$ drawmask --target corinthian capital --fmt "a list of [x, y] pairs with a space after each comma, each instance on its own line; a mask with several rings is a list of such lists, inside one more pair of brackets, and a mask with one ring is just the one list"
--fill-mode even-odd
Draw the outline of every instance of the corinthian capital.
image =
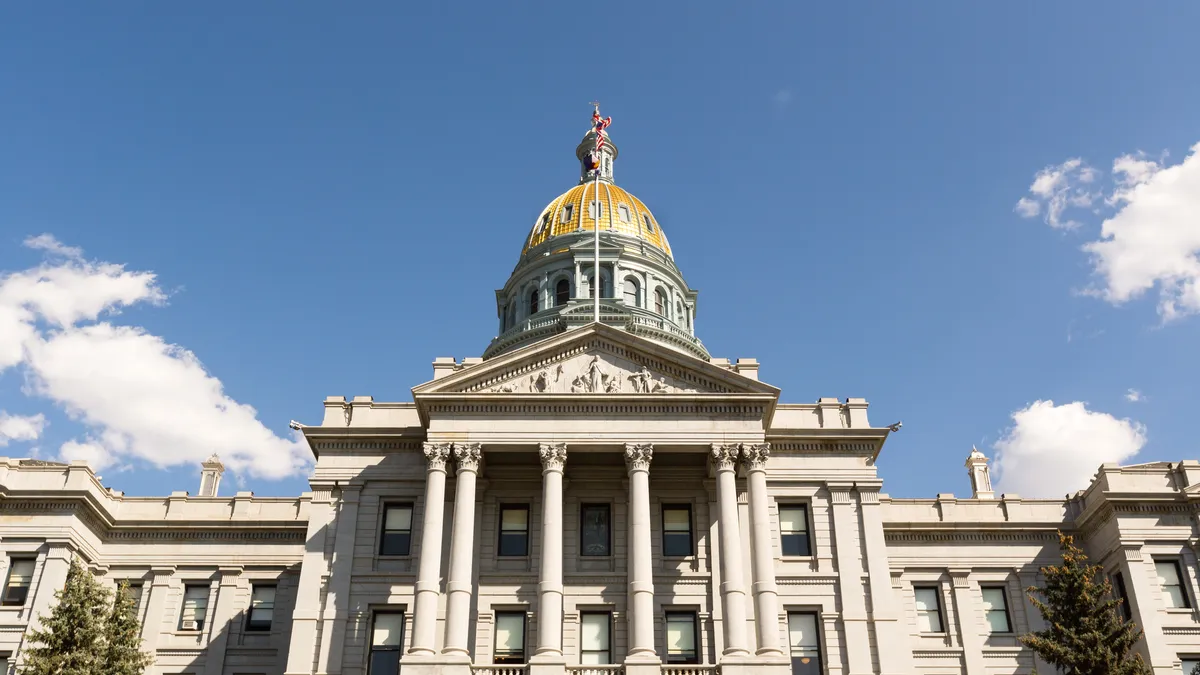
[[427, 442], [423, 444], [423, 451], [430, 470], [445, 470], [447, 462], [451, 454], [451, 443], [433, 443]]
[[718, 471], [730, 470], [734, 470], [739, 456], [739, 445], [735, 444], [712, 444], [710, 456], [713, 464]]
[[764, 470], [770, 455], [770, 447], [769, 443], [763, 443], [759, 444], [741, 444], [741, 451], [742, 457], [747, 469], [748, 470]]
[[481, 457], [481, 445], [478, 443], [465, 443], [467, 444], [455, 443], [453, 449], [456, 463], [459, 470], [477, 471]]
[[539, 454], [544, 470], [556, 470], [561, 471], [564, 467], [567, 455], [566, 444], [562, 443], [551, 444], [544, 443], [539, 445]]
[[652, 459], [653, 452], [653, 448], [652, 444], [626, 444], [624, 454], [628, 470], [632, 471], [637, 470], [648, 471], [649, 466]]

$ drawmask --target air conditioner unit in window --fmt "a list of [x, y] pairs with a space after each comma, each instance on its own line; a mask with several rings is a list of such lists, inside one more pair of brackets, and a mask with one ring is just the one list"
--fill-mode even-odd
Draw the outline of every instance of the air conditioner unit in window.
[[199, 622], [194, 620], [184, 620], [181, 624], [181, 630], [188, 631], [195, 631], [200, 630]]

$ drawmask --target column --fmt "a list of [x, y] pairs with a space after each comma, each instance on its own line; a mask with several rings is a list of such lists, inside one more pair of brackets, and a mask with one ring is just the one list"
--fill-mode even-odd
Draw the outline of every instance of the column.
[[769, 512], [769, 498], [766, 479], [766, 466], [770, 453], [769, 444], [742, 444], [741, 453], [747, 473], [747, 486], [751, 532], [753, 593], [758, 655], [783, 656], [779, 641], [780, 631], [778, 601], [772, 545], [772, 525]]
[[[48, 618], [55, 603], [54, 593], [65, 587], [73, 552], [67, 543], [51, 542], [42, 563], [36, 589], [29, 614], [28, 629], [22, 639], [21, 647], [25, 647], [27, 636], [34, 631], [44, 629], [43, 618]], [[19, 650], [14, 661], [17, 666], [24, 665], [23, 650]]]
[[175, 567], [152, 567], [150, 578], [144, 590], [146, 607], [141, 628], [141, 637], [143, 641], [143, 648], [153, 655], [156, 651], [163, 621], [166, 599], [170, 589], [170, 583], [174, 573]]
[[414, 612], [411, 643], [408, 653], [430, 655], [435, 653], [437, 615], [440, 596], [441, 560], [445, 497], [446, 465], [451, 453], [451, 445], [447, 443], [424, 443], [424, 452], [427, 462], [426, 484], [421, 542], [419, 552], [419, 564], [415, 590]]
[[542, 539], [539, 575], [538, 636], [536, 655], [540, 657], [562, 657], [563, 590], [563, 471], [566, 459], [566, 444], [540, 444], [539, 453], [543, 468], [543, 490], [541, 531]]
[[901, 621], [901, 606], [893, 586], [890, 566], [884, 536], [878, 488], [860, 483], [857, 487], [863, 532], [863, 546], [865, 551], [871, 599], [871, 617], [882, 674], [912, 672], [911, 646]]
[[318, 671], [330, 675], [340, 675], [343, 660], [342, 655], [350, 609], [350, 592], [358, 509], [361, 487], [348, 485], [340, 490], [336, 520], [339, 525], [336, 529], [333, 555], [330, 566], [331, 571], [322, 618], [323, 622], [322, 642], [318, 657]]
[[1157, 600], [1160, 590], [1157, 586], [1156, 578], [1145, 562], [1140, 544], [1121, 544], [1122, 554], [1120, 558], [1120, 569], [1125, 579], [1133, 619], [1143, 631], [1143, 640], [1145, 661], [1157, 675], [1165, 675], [1174, 671], [1172, 664], [1176, 658], [1171, 652], [1163, 636], [1159, 611], [1160, 604]]
[[241, 567], [219, 569], [219, 589], [206, 651], [205, 668], [206, 675], [221, 675], [224, 670], [226, 652], [232, 626], [232, 621], [239, 609], [237, 598], [239, 579], [242, 573]]
[[285, 675], [308, 675], [315, 672], [316, 650], [318, 640], [317, 626], [320, 610], [320, 598], [322, 581], [329, 571], [324, 551], [327, 536], [333, 523], [332, 490], [328, 487], [314, 486], [306, 537], [306, 541], [292, 622], [292, 628]]
[[983, 675], [986, 671], [982, 656], [983, 639], [978, 620], [979, 614], [973, 607], [972, 599], [974, 595], [969, 570], [960, 570], [950, 569], [949, 573], [952, 580], [953, 596], [961, 643], [964, 655], [965, 675]]
[[828, 487], [831, 499], [839, 590], [842, 602], [842, 620], [844, 628], [848, 675], [865, 675], [873, 672], [872, 668], [864, 591], [862, 581], [863, 567], [855, 534], [859, 527], [858, 519], [851, 498], [851, 484], [829, 483]]
[[448, 601], [443, 654], [453, 654], [469, 657], [468, 640], [472, 586], [473, 561], [475, 557], [474, 542], [475, 488], [482, 448], [479, 443], [453, 444], [453, 450], [457, 466], [456, 485], [449, 574], [447, 584]]
[[582, 278], [580, 261], [577, 258], [574, 265], [575, 269], [572, 297], [576, 299], [584, 297], [583, 292], [583, 278]]
[[624, 454], [628, 470], [629, 488], [628, 566], [629, 572], [629, 647], [627, 661], [659, 662], [654, 646], [654, 625], [653, 580], [648, 471], [653, 453], [652, 444], [626, 444]]
[[741, 448], [735, 444], [728, 445], [712, 444], [711, 449], [712, 465], [716, 473], [717, 492], [719, 507], [718, 520], [721, 574], [722, 578], [720, 588], [722, 598], [724, 645], [723, 656], [745, 656], [749, 654], [746, 639], [746, 609], [740, 532], [736, 490], [735, 468]]

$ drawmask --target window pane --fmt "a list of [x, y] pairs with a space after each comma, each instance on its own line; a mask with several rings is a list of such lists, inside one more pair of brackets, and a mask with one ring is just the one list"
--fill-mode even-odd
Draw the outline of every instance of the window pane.
[[610, 556], [610, 505], [584, 505], [581, 512], [581, 555], [588, 556]]
[[1159, 583], [1163, 586], [1172, 585], [1179, 585], [1178, 571], [1173, 561], [1156, 561], [1155, 565]]
[[781, 506], [779, 510], [781, 531], [785, 533], [807, 532], [807, 525], [806, 508], [802, 506]]
[[984, 588], [982, 591], [984, 608], [990, 631], [994, 633], [1007, 633], [1011, 631], [1007, 614], [1006, 603], [1006, 594], [1004, 588]]
[[253, 586], [252, 606], [273, 607], [276, 591], [276, 586]]
[[371, 647], [400, 647], [404, 622], [404, 614], [397, 612], [383, 612], [375, 614]]
[[[135, 612], [140, 608], [140, 604], [143, 591], [143, 584], [139, 582], [140, 583], [131, 583], [126, 586], [125, 593], [130, 599], [131, 603], [134, 608]], [[5, 671], [0, 671], [1, 673]]]
[[943, 631], [940, 614], [938, 588], [915, 588], [914, 592], [916, 601], [918, 628], [920, 632], [939, 633]]
[[399, 671], [399, 650], [385, 650], [383, 651], [372, 651], [369, 668], [369, 675], [398, 675]]
[[695, 621], [693, 615], [670, 615], [667, 619], [667, 646], [668, 652], [688, 654], [695, 653]]
[[607, 651], [609, 647], [609, 639], [610, 617], [608, 613], [589, 613], [581, 614], [581, 633], [582, 649], [586, 651]]
[[1183, 675], [1190, 675], [1197, 666], [1200, 666], [1200, 659], [1188, 658], [1184, 658], [1182, 661], [1182, 671]]
[[666, 556], [678, 557], [691, 556], [693, 552], [690, 533], [665, 533], [663, 544], [663, 555]]
[[9, 585], [14, 586], [30, 586], [35, 566], [35, 560], [27, 559], [11, 560], [9, 578]]
[[385, 518], [385, 530], [411, 530], [412, 510], [411, 506], [405, 506], [401, 507], [388, 507]]
[[681, 531], [685, 532], [690, 531], [690, 514], [687, 509], [671, 508], [666, 508], [663, 513], [664, 523], [664, 530], [671, 531]]
[[523, 651], [524, 643], [524, 613], [497, 613], [495, 619], [495, 650], [497, 654], [515, 654]]
[[938, 602], [937, 589], [933, 588], [915, 588], [914, 592], [918, 611], [926, 611], [938, 609]]
[[409, 532], [385, 532], [382, 539], [380, 553], [382, 555], [408, 555], [410, 552], [411, 536]]
[[501, 533], [499, 547], [498, 555], [503, 556], [524, 556], [528, 554], [528, 550], [527, 546], [528, 538], [526, 534], [522, 532], [516, 533]]
[[788, 614], [788, 624], [790, 645], [793, 655], [800, 651], [819, 649], [819, 641], [817, 629], [817, 618], [815, 614], [793, 612]]
[[527, 530], [528, 524], [528, 510], [523, 508], [517, 508], [503, 507], [501, 514], [501, 529], [504, 531], [523, 531]]

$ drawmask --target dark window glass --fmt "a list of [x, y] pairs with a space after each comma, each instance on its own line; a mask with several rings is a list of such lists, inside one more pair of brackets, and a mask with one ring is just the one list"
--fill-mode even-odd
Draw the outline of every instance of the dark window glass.
[[1132, 614], [1123, 576], [1119, 571], [1113, 575], [1113, 584], [1117, 599], [1121, 600], [1121, 614], [1127, 622], [1132, 619]]
[[581, 630], [581, 654], [580, 663], [586, 665], [600, 665], [612, 663], [611, 643], [611, 612], [581, 612], [580, 618]]
[[555, 302], [556, 306], [568, 304], [570, 297], [570, 285], [568, 279], [561, 279], [556, 283], [555, 298]]
[[529, 505], [502, 505], [500, 509], [500, 531], [498, 556], [523, 556], [528, 555], [529, 515]]
[[789, 643], [792, 667], [792, 675], [819, 675], [822, 671], [820, 661], [820, 638], [817, 617], [816, 613], [798, 612], [788, 612], [788, 621]]
[[563, 214], [562, 219], [564, 223], [570, 222], [573, 218], [573, 212], [574, 204], [568, 204], [563, 207], [562, 214]]
[[643, 213], [643, 218], [646, 228], [650, 232], [654, 232], [654, 226], [651, 220], [649, 215]]
[[529, 314], [536, 314], [539, 310], [539, 297], [538, 299], [539, 292], [536, 290], [532, 290], [529, 299]]
[[693, 556], [693, 543], [691, 509], [691, 505], [663, 505], [663, 556]]
[[384, 518], [379, 551], [380, 555], [409, 555], [411, 542], [413, 508], [412, 504], [397, 504], [384, 506]]
[[781, 544], [783, 556], [810, 556], [811, 552], [808, 528], [807, 507], [803, 505], [780, 505], [779, 509]]
[[25, 604], [35, 568], [35, 560], [15, 558], [10, 560], [8, 575], [1, 604], [8, 606], [21, 606]]
[[695, 612], [666, 612], [666, 623], [667, 663], [693, 664], [698, 663], [696, 616]]
[[525, 664], [525, 612], [495, 612], [495, 641], [493, 653], [493, 659], [495, 664]]
[[403, 640], [404, 616], [403, 612], [377, 612], [374, 617], [372, 630], [369, 663], [369, 675], [398, 675], [400, 654]]
[[[143, 591], [143, 582], [134, 582], [122, 581], [124, 594], [128, 597], [136, 615], [140, 607]], [[117, 588], [122, 589], [120, 585]]]
[[247, 616], [247, 631], [270, 631], [272, 626], [276, 589], [276, 585], [262, 585], [254, 584], [252, 588], [251, 604]]
[[610, 528], [611, 514], [610, 504], [586, 504], [581, 507], [581, 547], [580, 554], [584, 556], [611, 556], [611, 532]]

